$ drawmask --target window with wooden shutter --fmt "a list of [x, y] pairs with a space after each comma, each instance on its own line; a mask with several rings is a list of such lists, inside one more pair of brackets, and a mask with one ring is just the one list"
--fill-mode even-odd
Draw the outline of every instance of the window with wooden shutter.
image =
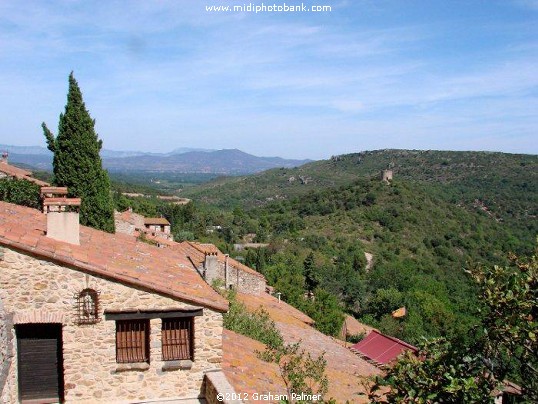
[[162, 319], [162, 357], [164, 361], [179, 360], [194, 360], [194, 317], [184, 317], [182, 318], [178, 318]]
[[116, 359], [117, 363], [149, 362], [149, 320], [123, 320], [119, 321], [116, 321]]

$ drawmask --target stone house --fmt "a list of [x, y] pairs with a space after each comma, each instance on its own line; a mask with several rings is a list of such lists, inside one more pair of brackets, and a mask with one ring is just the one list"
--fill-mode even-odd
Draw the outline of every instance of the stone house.
[[159, 233], [170, 236], [171, 234], [171, 225], [169, 221], [165, 218], [145, 218], [144, 222], [144, 226], [146, 231], [159, 234]]
[[44, 199], [46, 213], [0, 201], [0, 356], [2, 363], [0, 370], [1, 401], [36, 403], [68, 402], [87, 403], [142, 402], [201, 398], [216, 392], [211, 380], [219, 379], [222, 386], [227, 381], [220, 371], [222, 356], [222, 313], [227, 310], [229, 304], [204, 281], [189, 258], [179, 249], [157, 247], [123, 234], [111, 234], [78, 225], [77, 201], [58, 197]]
[[147, 218], [142, 215], [133, 212], [132, 207], [123, 212], [114, 212], [116, 232], [131, 235], [138, 235], [142, 233], [156, 238], [167, 240], [172, 240], [171, 227], [170, 222], [164, 218]]
[[215, 245], [190, 242], [184, 242], [179, 244], [176, 248], [182, 250], [187, 257], [191, 260], [204, 279], [210, 284], [216, 281], [220, 281], [226, 289], [233, 289], [243, 293], [257, 295], [266, 293], [267, 286], [265, 277], [260, 273], [223, 253]]

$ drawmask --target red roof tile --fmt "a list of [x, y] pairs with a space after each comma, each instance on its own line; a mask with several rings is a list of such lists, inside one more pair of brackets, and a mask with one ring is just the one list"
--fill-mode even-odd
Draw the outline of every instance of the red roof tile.
[[376, 363], [384, 365], [389, 363], [396, 359], [401, 353], [407, 350], [418, 352], [417, 348], [401, 340], [383, 334], [376, 330], [373, 330], [366, 338], [351, 347], [352, 349], [357, 351], [364, 356]]
[[52, 195], [57, 195], [55, 196], [63, 195], [67, 195], [68, 191], [68, 188], [66, 187], [42, 186], [44, 187], [41, 187], [41, 194], [42, 196], [51, 194]]
[[346, 336], [350, 336], [360, 334], [364, 334], [366, 335], [375, 329], [374, 328], [360, 322], [350, 315], [346, 315], [345, 320], [343, 326], [343, 332], [345, 332]]
[[[286, 343], [300, 342], [301, 348], [310, 353], [315, 357], [324, 352], [327, 361], [326, 374], [329, 380], [329, 390], [325, 398], [333, 398], [338, 402], [344, 402], [359, 403], [368, 402], [367, 397], [358, 394], [365, 391], [361, 384], [364, 377], [381, 374], [381, 370], [377, 368], [352, 352], [339, 341], [323, 334], [311, 326], [313, 320], [305, 314], [284, 302], [277, 299], [270, 295], [266, 294], [255, 296], [238, 293], [237, 298], [246, 305], [249, 311], [253, 311], [261, 307], [265, 309], [283, 336]], [[250, 355], [249, 345], [243, 350], [237, 345], [223, 343], [225, 362], [227, 357], [235, 357], [240, 361], [243, 355]], [[234, 378], [240, 378], [244, 384], [249, 385], [254, 369], [250, 372], [247, 370], [241, 373], [237, 372], [231, 379], [232, 384], [237, 392], [241, 391], [234, 382]], [[223, 369], [227, 377], [229, 373], [224, 365]], [[234, 349], [238, 352], [228, 352]]]
[[80, 206], [81, 202], [81, 198], [77, 198], [57, 197], [51, 197], [49, 198], [45, 198], [43, 202], [44, 207], [45, 206]]
[[258, 358], [256, 351], [262, 352], [265, 348], [264, 344], [247, 337], [225, 329], [223, 332], [223, 356], [222, 369], [227, 378], [234, 388], [237, 393], [243, 395], [249, 394], [249, 402], [263, 402], [253, 400], [253, 393], [264, 394], [286, 394], [286, 388], [277, 365], [273, 363], [268, 363]]
[[23, 179], [34, 183], [40, 186], [49, 186], [50, 184], [40, 180], [33, 178], [31, 172], [11, 165], [5, 162], [0, 162], [0, 171], [11, 177], [14, 177], [18, 179]]
[[162, 249], [137, 240], [134, 237], [122, 234], [110, 234], [84, 226], [80, 226], [80, 245], [74, 245], [46, 237], [46, 216], [37, 210], [0, 201], [0, 244], [12, 247], [39, 257], [60, 263], [88, 273], [117, 281], [191, 303], [208, 307], [223, 312], [227, 310], [228, 303], [203, 280], [185, 254], [170, 248]]

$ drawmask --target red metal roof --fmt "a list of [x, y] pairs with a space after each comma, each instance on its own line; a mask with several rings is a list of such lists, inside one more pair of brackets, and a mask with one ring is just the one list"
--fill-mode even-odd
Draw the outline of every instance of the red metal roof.
[[407, 350], [418, 352], [417, 348], [400, 340], [383, 334], [374, 329], [368, 336], [358, 343], [352, 346], [351, 349], [357, 351], [362, 355], [371, 360], [377, 363], [384, 365], [389, 363], [396, 359], [398, 355]]

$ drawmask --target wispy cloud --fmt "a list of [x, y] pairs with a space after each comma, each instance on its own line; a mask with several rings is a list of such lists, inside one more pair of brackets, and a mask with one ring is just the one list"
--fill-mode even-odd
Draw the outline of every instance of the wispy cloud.
[[[275, 14], [206, 13], [204, 6], [213, 4], [211, 0], [78, 2], [64, 0], [49, 2], [0, 1], [0, 137], [16, 133], [22, 144], [42, 144], [39, 122], [46, 120], [53, 128], [65, 103], [67, 76], [73, 68], [100, 133], [108, 148], [122, 148], [129, 138], [129, 147], [163, 151], [180, 145], [242, 148], [260, 154], [318, 158], [347, 151], [380, 147], [479, 148], [480, 142], [514, 151], [506, 136], [516, 139], [528, 151], [537, 151], [536, 146], [527, 147], [538, 126], [532, 110], [536, 106], [538, 39], [531, 19], [520, 7], [533, 8], [537, 2], [524, 0], [513, 5], [491, 3], [485, 11], [475, 4], [456, 10], [429, 3], [428, 8], [374, 1], [332, 2], [334, 12], [316, 16]], [[485, 12], [488, 18], [477, 22]]]

